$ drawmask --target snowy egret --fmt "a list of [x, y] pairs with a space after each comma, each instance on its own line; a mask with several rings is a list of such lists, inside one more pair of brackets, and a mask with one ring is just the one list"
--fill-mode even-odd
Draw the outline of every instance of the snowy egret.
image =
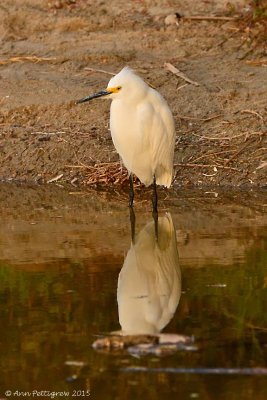
[[176, 238], [176, 233], [171, 216], [168, 212], [166, 215], [158, 218], [158, 240], [155, 239], [153, 221], [148, 223], [140, 232], [137, 236], [135, 242], [132, 242], [119, 275], [118, 282], [117, 295], [119, 318], [122, 331], [121, 333], [125, 335], [144, 334], [158, 334], [169, 322], [173, 316], [179, 302], [181, 294], [181, 273]]
[[153, 206], [153, 212], [157, 212], [157, 195], [156, 184], [170, 187], [172, 181], [174, 148], [175, 142], [175, 133], [174, 120], [168, 104], [161, 95], [147, 84], [129, 68], [125, 67], [118, 74], [111, 78], [106, 89], [77, 101], [77, 103], [82, 103], [103, 96], [112, 100], [110, 112], [110, 126], [112, 139], [115, 147], [129, 173], [130, 184], [129, 201], [130, 208], [132, 207], [134, 198], [133, 179], [132, 174], [135, 174], [141, 182], [148, 186], [153, 183], [153, 194], [152, 198]]

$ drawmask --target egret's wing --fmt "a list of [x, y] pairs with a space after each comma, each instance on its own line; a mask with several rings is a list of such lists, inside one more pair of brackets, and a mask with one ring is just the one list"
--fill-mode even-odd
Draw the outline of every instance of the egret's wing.
[[155, 91], [153, 91], [153, 95], [155, 102], [155, 131], [157, 134], [152, 136], [152, 145], [155, 156], [154, 160], [156, 167], [156, 175], [158, 184], [162, 184], [166, 186], [170, 186], [172, 180], [173, 162], [175, 139], [175, 131], [174, 120], [171, 112], [168, 105], [161, 95]]
[[156, 175], [157, 183], [162, 184], [166, 186], [170, 186], [172, 177], [173, 159], [175, 136], [174, 121], [170, 109], [165, 101], [154, 89], [149, 99], [150, 100], [141, 104], [138, 108], [139, 131], [145, 146], [147, 146], [150, 150], [150, 158], [153, 171]]

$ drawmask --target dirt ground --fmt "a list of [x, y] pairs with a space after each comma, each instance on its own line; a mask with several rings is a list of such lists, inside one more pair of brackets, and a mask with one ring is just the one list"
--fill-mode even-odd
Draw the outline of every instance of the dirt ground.
[[[44, 183], [51, 181], [84, 184], [117, 180], [107, 175], [114, 169], [120, 173], [117, 154], [114, 149], [108, 128], [109, 112], [109, 101], [101, 100], [77, 106], [74, 101], [97, 90], [104, 89], [111, 76], [126, 65], [132, 67], [148, 82], [161, 92], [168, 102], [174, 114], [177, 135], [175, 159], [175, 183], [183, 186], [222, 185], [267, 187], [266, 89], [267, 75], [267, 60], [263, 41], [259, 40], [266, 28], [263, 22], [248, 23], [235, 17], [251, 13], [249, 2], [242, 0], [222, 1], [202, 0], [198, 2], [192, 0], [176, 1], [138, 0], [126, 2], [119, 0], [104, 1], [100, 0], [6, 0], [0, 7], [0, 179]], [[197, 84], [192, 84], [166, 70], [163, 63], [171, 63]], [[177, 12], [184, 17], [178, 20], [168, 16]]]

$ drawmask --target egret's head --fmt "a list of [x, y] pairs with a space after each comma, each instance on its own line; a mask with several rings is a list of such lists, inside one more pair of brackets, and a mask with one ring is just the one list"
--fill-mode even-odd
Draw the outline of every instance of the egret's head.
[[98, 97], [105, 97], [113, 100], [118, 99], [124, 98], [125, 100], [130, 99], [137, 99], [143, 96], [148, 87], [144, 81], [138, 76], [129, 68], [125, 66], [118, 74], [111, 78], [106, 89], [86, 97], [82, 99], [77, 101], [77, 104], [85, 102]]

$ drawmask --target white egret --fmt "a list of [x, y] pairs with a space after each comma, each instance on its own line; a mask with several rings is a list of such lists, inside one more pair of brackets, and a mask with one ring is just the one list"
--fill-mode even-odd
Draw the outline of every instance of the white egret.
[[98, 97], [104, 96], [112, 100], [110, 112], [110, 126], [112, 139], [115, 147], [129, 173], [130, 185], [129, 206], [133, 206], [134, 195], [132, 174], [135, 174], [147, 187], [153, 183], [153, 212], [157, 212], [157, 197], [156, 184], [170, 187], [172, 181], [173, 169], [173, 162], [175, 139], [175, 133], [174, 120], [168, 104], [161, 95], [147, 84], [129, 68], [125, 67], [118, 74], [111, 78], [106, 89], [77, 101], [77, 103], [82, 103]]

